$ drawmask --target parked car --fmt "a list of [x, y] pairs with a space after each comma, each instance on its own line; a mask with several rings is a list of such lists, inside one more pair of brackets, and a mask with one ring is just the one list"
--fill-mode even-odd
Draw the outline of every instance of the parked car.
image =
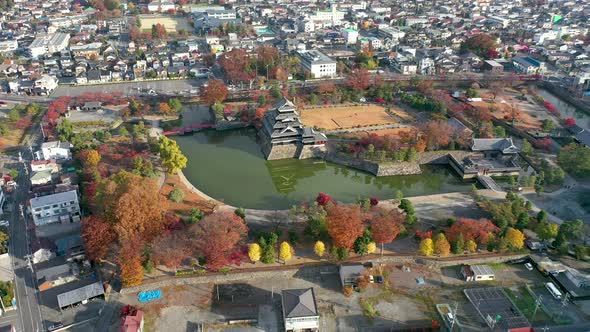
[[524, 266], [525, 266], [527, 270], [532, 271], [533, 269], [533, 267], [531, 263], [525, 263]]
[[382, 276], [377, 276], [376, 278], [376, 282], [380, 284], [384, 283], [382, 282], [384, 281]]
[[369, 275], [369, 281], [370, 283], [374, 283], [374, 276], [373, 275]]
[[6, 220], [1, 220], [0, 222], [0, 226], [9, 227], [9, 222]]
[[64, 326], [63, 323], [59, 322], [58, 322], [48, 327], [48, 331], [52, 331], [62, 328]]

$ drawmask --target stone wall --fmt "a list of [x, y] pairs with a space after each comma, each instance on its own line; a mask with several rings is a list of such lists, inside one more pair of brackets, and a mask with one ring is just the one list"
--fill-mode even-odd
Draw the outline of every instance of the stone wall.
[[326, 151], [327, 151], [326, 146], [303, 145], [299, 156], [297, 157], [300, 159], [321, 158], [325, 157]]
[[263, 148], [267, 160], [272, 160], [285, 159], [296, 158], [300, 155], [301, 147], [293, 144], [287, 145], [277, 145], [273, 146], [268, 144], [266, 152]]
[[327, 153], [324, 158], [327, 161], [337, 164], [360, 170], [373, 174], [373, 175], [377, 175], [379, 171], [379, 164], [372, 162], [368, 161], [347, 156], [342, 154], [334, 153]]
[[237, 129], [244, 128], [251, 126], [251, 124], [242, 122], [228, 121], [218, 121], [216, 124], [216, 130], [221, 131]]
[[393, 163], [382, 163], [377, 165], [378, 169], [375, 175], [378, 176], [407, 175], [421, 174], [421, 170], [419, 164], [415, 162], [397, 162]]

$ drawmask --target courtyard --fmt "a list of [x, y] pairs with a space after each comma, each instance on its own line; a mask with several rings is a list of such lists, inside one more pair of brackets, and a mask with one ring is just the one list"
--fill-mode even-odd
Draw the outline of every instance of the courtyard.
[[320, 128], [326, 131], [352, 128], [356, 127], [379, 126], [397, 124], [412, 118], [408, 113], [400, 109], [390, 111], [389, 114], [386, 108], [378, 105], [367, 104], [367, 105], [330, 106], [318, 108], [305, 109], [300, 111], [302, 123], [307, 126]]

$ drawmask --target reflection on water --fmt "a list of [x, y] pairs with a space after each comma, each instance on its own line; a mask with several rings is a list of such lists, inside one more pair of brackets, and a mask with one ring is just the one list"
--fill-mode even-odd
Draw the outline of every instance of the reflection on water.
[[187, 178], [198, 188], [207, 194], [232, 205], [250, 208], [281, 209], [315, 198], [319, 192], [327, 193], [339, 201], [352, 202], [362, 197], [392, 198], [396, 190], [402, 190], [406, 196], [413, 196], [445, 192], [469, 191], [472, 181], [464, 181], [457, 176], [451, 168], [434, 166], [423, 167], [423, 174], [417, 175], [382, 177], [377, 178], [367, 173], [314, 159], [300, 160], [290, 159], [271, 161], [265, 161], [256, 140], [256, 132], [253, 128], [221, 132], [209, 130], [192, 135], [175, 137], [183, 152], [189, 159], [188, 166], [184, 171]]
[[586, 129], [590, 129], [590, 115], [578, 109], [554, 95], [547, 91], [543, 89], [539, 89], [538, 94], [551, 103], [556, 107], [564, 118], [572, 118], [576, 119], [577, 124], [582, 127]]

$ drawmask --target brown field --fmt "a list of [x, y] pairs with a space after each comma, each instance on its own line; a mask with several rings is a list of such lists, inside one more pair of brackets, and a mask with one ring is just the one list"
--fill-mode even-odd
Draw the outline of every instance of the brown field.
[[365, 105], [361, 106], [344, 106], [308, 109], [301, 111], [301, 119], [303, 123], [308, 126], [313, 126], [327, 130], [345, 129], [360, 126], [380, 125], [391, 124], [399, 122], [397, 119], [389, 115], [383, 107], [375, 105]]
[[174, 32], [179, 32], [180, 30], [191, 31], [192, 28], [187, 19], [188, 18], [176, 16], [158, 15], [139, 15], [141, 22], [141, 27], [143, 31], [151, 31], [152, 25], [161, 24], [165, 26], [167, 33]]
[[[528, 103], [515, 98], [515, 95], [503, 93], [496, 98], [496, 102], [490, 99], [479, 102], [471, 102], [472, 105], [478, 108], [485, 109], [489, 109], [490, 105], [495, 107], [498, 109], [490, 114], [497, 119], [503, 119], [508, 122], [505, 117], [510, 118], [509, 110], [512, 105], [519, 110], [515, 125], [515, 126], [527, 131], [538, 129], [541, 125], [541, 120], [545, 118], [549, 118], [549, 114], [540, 106], [533, 103]], [[501, 100], [505, 101], [502, 104]]]
[[415, 127], [405, 127], [403, 128], [395, 128], [385, 129], [370, 131], [364, 131], [344, 134], [343, 136], [347, 137], [356, 138], [361, 138], [366, 137], [372, 135], [385, 136], [389, 136], [393, 138], [399, 139], [402, 132], [410, 132]]

